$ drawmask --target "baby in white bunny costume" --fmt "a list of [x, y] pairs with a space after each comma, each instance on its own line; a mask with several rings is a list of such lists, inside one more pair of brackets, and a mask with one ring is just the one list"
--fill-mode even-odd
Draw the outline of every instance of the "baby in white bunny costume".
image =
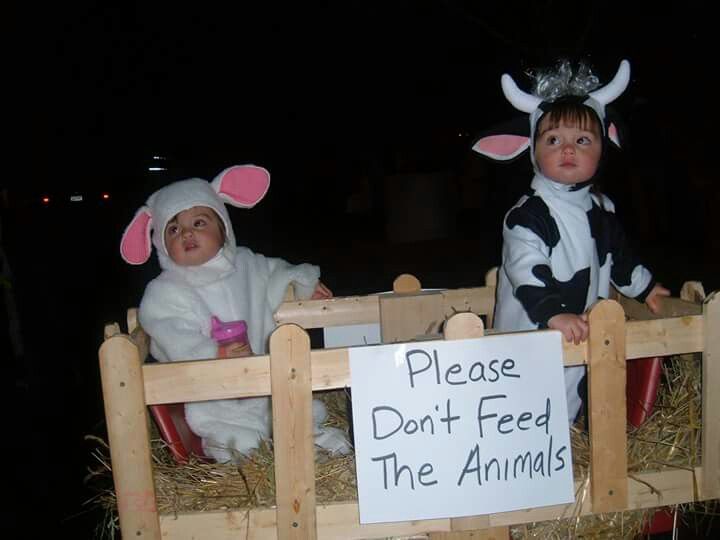
[[[265, 354], [269, 335], [276, 325], [272, 315], [282, 302], [288, 285], [292, 283], [299, 298], [327, 298], [333, 295], [319, 280], [320, 268], [309, 264], [293, 265], [279, 258], [269, 258], [237, 245], [225, 203], [242, 208], [251, 208], [266, 195], [270, 181], [268, 170], [247, 164], [226, 169], [211, 182], [196, 178], [175, 182], [153, 193], [126, 229], [121, 242], [121, 256], [129, 264], [142, 264], [148, 260], [154, 244], [163, 272], [147, 285], [139, 309], [140, 323], [151, 337], [151, 353], [159, 362], [215, 358], [226, 352], [228, 356], [242, 356], [241, 349], [221, 351], [211, 336], [211, 321], [213, 316], [223, 321], [243, 320], [247, 323], [249, 344], [256, 354]], [[258, 446], [260, 440], [271, 436], [272, 418], [269, 398], [248, 398], [187, 403], [185, 409], [188, 425], [202, 440], [205, 453], [219, 462], [235, 461]], [[350, 444], [341, 430], [321, 426], [328, 414], [322, 402], [314, 399], [315, 443], [335, 455], [350, 452]]]

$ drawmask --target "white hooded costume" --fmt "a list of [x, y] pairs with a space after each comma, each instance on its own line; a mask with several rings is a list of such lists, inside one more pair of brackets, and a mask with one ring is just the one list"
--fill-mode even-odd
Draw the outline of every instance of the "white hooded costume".
[[[211, 318], [215, 316], [224, 321], [244, 320], [247, 324], [250, 346], [255, 354], [265, 354], [269, 336], [276, 326], [273, 314], [282, 302], [288, 285], [292, 283], [299, 298], [310, 299], [320, 276], [319, 267], [308, 264], [293, 265], [279, 258], [269, 258], [237, 245], [225, 202], [238, 207], [250, 208], [263, 198], [269, 188], [269, 173], [263, 168], [252, 166], [235, 166], [222, 171], [211, 183], [197, 178], [175, 182], [152, 194], [127, 227], [121, 243], [121, 256], [129, 264], [141, 264], [148, 260], [154, 244], [163, 272], [147, 285], [139, 308], [139, 321], [151, 338], [150, 353], [160, 362], [217, 358], [218, 346], [211, 336]], [[269, 398], [247, 398], [188, 403], [185, 407], [187, 424], [201, 438], [206, 455], [220, 462], [234, 461], [258, 446], [260, 440], [271, 436], [272, 416]], [[225, 243], [215, 257], [199, 266], [179, 266], [170, 258], [164, 242], [164, 231], [168, 222], [180, 212], [196, 206], [212, 208], [224, 225]], [[313, 400], [316, 443], [332, 453], [348, 453], [350, 446], [343, 432], [335, 428], [321, 427], [328, 414], [321, 401]]]

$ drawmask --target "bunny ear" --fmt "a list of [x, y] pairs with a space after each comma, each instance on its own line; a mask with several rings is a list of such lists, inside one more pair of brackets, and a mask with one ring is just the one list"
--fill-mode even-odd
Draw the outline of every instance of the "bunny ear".
[[150, 236], [152, 217], [150, 210], [147, 206], [143, 206], [137, 213], [126, 229], [121, 240], [120, 250], [122, 258], [128, 263], [134, 265], [139, 265], [145, 263], [150, 256], [152, 246]]
[[232, 166], [224, 171], [213, 180], [212, 185], [215, 190], [223, 200], [237, 207], [251, 208], [265, 196], [269, 188], [270, 180], [270, 174], [266, 169], [252, 165]]

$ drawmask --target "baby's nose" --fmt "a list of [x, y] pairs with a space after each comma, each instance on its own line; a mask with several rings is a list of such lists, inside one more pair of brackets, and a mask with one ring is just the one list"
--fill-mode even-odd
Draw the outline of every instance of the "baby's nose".
[[573, 153], [575, 152], [575, 148], [573, 144], [569, 143], [568, 143], [564, 145], [563, 144], [562, 151], [565, 153]]

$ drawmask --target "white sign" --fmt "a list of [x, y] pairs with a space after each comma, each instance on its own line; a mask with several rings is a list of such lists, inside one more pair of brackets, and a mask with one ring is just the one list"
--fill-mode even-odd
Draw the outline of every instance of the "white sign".
[[561, 333], [553, 331], [491, 336], [470, 340], [422, 342], [354, 348], [349, 349], [358, 489], [361, 524], [477, 515], [574, 502], [571, 452], [562, 361]]

